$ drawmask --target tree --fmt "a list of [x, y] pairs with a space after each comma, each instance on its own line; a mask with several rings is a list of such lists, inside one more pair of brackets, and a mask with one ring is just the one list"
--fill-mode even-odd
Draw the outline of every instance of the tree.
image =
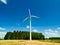
[[51, 40], [60, 40], [60, 37], [52, 37], [48, 38]]
[[4, 38], [5, 39], [10, 39], [12, 32], [7, 32], [7, 33]]

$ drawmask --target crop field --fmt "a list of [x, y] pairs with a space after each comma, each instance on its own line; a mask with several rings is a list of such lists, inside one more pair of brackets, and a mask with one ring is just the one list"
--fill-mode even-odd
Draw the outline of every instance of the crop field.
[[0, 45], [60, 45], [60, 43], [52, 42], [44, 41], [32, 40], [33, 41], [25, 40], [0, 40]]

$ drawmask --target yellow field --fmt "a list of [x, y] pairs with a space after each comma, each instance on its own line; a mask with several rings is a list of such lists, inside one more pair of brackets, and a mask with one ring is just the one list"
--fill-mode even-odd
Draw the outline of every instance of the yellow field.
[[0, 45], [60, 45], [60, 43], [47, 42], [40, 41], [36, 40], [31, 41], [27, 40], [0, 40]]

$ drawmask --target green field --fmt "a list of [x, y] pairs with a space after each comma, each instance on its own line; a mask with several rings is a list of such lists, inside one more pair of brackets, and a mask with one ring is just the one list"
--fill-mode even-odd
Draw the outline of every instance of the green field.
[[47, 42], [51, 42], [60, 43], [60, 40], [41, 40], [39, 41]]

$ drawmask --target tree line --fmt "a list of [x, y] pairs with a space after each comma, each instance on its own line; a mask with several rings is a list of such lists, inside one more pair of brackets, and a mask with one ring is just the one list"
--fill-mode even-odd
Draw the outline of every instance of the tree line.
[[49, 37], [50, 40], [60, 40], [60, 37]]
[[[25, 31], [15, 31], [11, 32], [7, 32], [4, 38], [6, 40], [21, 40], [19, 39], [23, 40], [21, 39], [25, 40], [29, 40], [29, 34], [30, 36], [29, 32]], [[45, 38], [45, 37], [42, 33], [32, 32], [32, 39], [35, 40], [44, 40]]]

